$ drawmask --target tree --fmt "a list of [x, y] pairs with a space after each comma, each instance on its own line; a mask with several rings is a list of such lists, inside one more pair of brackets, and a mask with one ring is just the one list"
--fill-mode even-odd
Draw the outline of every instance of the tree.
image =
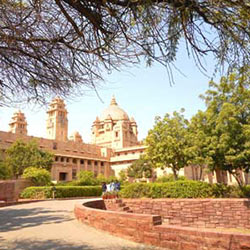
[[205, 113], [206, 119], [206, 125], [203, 129], [207, 144], [206, 152], [207, 164], [211, 170], [223, 170], [227, 171], [234, 176], [240, 187], [243, 185], [241, 176], [241, 172], [248, 173], [250, 169], [250, 89], [250, 75], [249, 68], [245, 67], [242, 72], [237, 72], [233, 73], [227, 77], [222, 77], [219, 84], [210, 81], [210, 88], [202, 98], [206, 101], [207, 109]]
[[45, 169], [49, 171], [51, 169], [53, 161], [53, 154], [50, 153], [39, 149], [37, 144], [35, 141], [31, 141], [27, 143], [26, 143], [21, 140], [16, 140], [6, 151], [6, 157], [5, 162], [7, 166], [11, 169], [13, 174], [17, 177], [22, 175], [25, 168], [30, 167], [35, 167], [41, 169]]
[[49, 171], [45, 169], [41, 169], [34, 167], [29, 167], [24, 169], [23, 176], [25, 178], [30, 179], [35, 186], [45, 186], [50, 184], [51, 182], [51, 175]]
[[0, 162], [0, 180], [2, 180], [9, 179], [11, 176], [11, 172], [9, 168], [8, 167], [7, 165], [6, 167], [5, 161], [4, 163], [1, 159]]
[[98, 183], [97, 179], [94, 177], [94, 173], [90, 171], [83, 171], [83, 170], [79, 172], [77, 176], [78, 182], [79, 180], [80, 185], [87, 186], [97, 185]]
[[43, 100], [49, 98], [54, 94], [65, 96], [75, 92], [79, 93], [79, 85], [94, 89], [102, 78], [104, 70], [108, 72], [119, 69], [121, 66], [138, 63], [144, 58], [149, 66], [155, 61], [166, 67], [169, 73], [170, 79], [172, 78], [171, 67], [175, 60], [180, 43], [184, 41], [189, 55], [193, 56], [200, 67], [203, 57], [210, 53], [217, 59], [218, 65], [226, 63], [230, 66], [249, 64], [249, 54], [248, 45], [250, 33], [249, 28], [249, 18], [250, 8], [248, 0], [142, 0], [107, 0], [103, 1], [65, 0], [57, 0], [53, 1], [45, 0], [28, 1], [12, 0], [0, 0], [0, 14], [1, 18], [0, 27], [0, 95], [3, 99], [3, 105], [8, 100]]
[[197, 169], [197, 179], [201, 181], [204, 170], [207, 166], [207, 164], [210, 159], [208, 154], [210, 142], [210, 138], [208, 135], [210, 132], [210, 128], [208, 124], [206, 113], [207, 112], [199, 111], [198, 110], [197, 114], [192, 117], [188, 127], [188, 138], [190, 146], [188, 150], [189, 157], [189, 162], [192, 166], [193, 167]]
[[146, 155], [151, 161], [154, 167], [156, 168], [158, 167], [163, 168], [167, 167], [172, 169], [175, 180], [177, 180], [178, 176], [178, 171], [186, 166], [189, 158], [188, 154], [189, 142], [188, 144], [187, 129], [188, 122], [183, 115], [177, 112], [174, 112], [172, 117], [167, 113], [164, 118], [156, 117], [154, 127], [150, 130], [146, 139], [146, 143], [148, 146], [146, 150]]
[[147, 178], [151, 178], [153, 173], [153, 168], [151, 163], [149, 159], [148, 159], [143, 155], [141, 155], [140, 158], [133, 162], [127, 169], [127, 174], [129, 177], [140, 178], [146, 177]]

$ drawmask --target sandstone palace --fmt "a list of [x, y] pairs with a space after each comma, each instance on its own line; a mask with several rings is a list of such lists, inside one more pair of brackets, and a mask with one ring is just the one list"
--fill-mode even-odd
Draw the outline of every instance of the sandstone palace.
[[[119, 176], [119, 172], [123, 169], [125, 169], [143, 153], [146, 147], [145, 145], [138, 141], [138, 134], [137, 125], [133, 117], [129, 117], [127, 113], [119, 107], [114, 97], [112, 97], [110, 104], [93, 123], [92, 128], [92, 141], [90, 144], [84, 143], [81, 136], [78, 132], [74, 132], [71, 136], [68, 136], [68, 127], [67, 110], [64, 101], [57, 97], [51, 102], [47, 111], [47, 117], [46, 126], [47, 138], [40, 138], [27, 135], [27, 122], [24, 114], [20, 110], [14, 114], [9, 124], [9, 132], [0, 131], [0, 150], [5, 151], [12, 143], [18, 139], [22, 139], [23, 141], [36, 140], [40, 148], [54, 153], [54, 161], [51, 172], [53, 180], [60, 181], [70, 181], [76, 179], [77, 173], [81, 170], [92, 171], [95, 176], [102, 174], [107, 177], [112, 175]], [[210, 183], [221, 182], [231, 184], [235, 183], [235, 179], [227, 171], [218, 171], [210, 173], [203, 171], [202, 178], [201, 177], [200, 167], [196, 166], [187, 166], [179, 171], [179, 175], [183, 175], [189, 179], [197, 180], [201, 179]], [[172, 173], [170, 169], [167, 168], [163, 170], [157, 169], [155, 172], [157, 176]], [[250, 180], [250, 174], [241, 174], [247, 184]]]
[[70, 181], [76, 178], [77, 173], [81, 170], [93, 171], [96, 177], [100, 173], [106, 176], [114, 175], [118, 175], [121, 169], [127, 168], [134, 160], [138, 159], [140, 154], [144, 151], [145, 147], [138, 141], [137, 134], [137, 125], [133, 117], [130, 118], [124, 110], [119, 107], [114, 97], [112, 99], [110, 104], [93, 123], [92, 128], [92, 143], [88, 144], [84, 143], [81, 136], [78, 132], [75, 132], [68, 138], [68, 127], [67, 110], [64, 101], [57, 97], [51, 102], [47, 111], [46, 131], [47, 135], [46, 138], [40, 138], [27, 135], [28, 134], [27, 123], [24, 113], [19, 111], [14, 114], [9, 124], [9, 132], [0, 131], [0, 147], [4, 152], [16, 139], [22, 139], [23, 141], [36, 140], [40, 148], [52, 152], [55, 157], [51, 172], [53, 180], [62, 181]]

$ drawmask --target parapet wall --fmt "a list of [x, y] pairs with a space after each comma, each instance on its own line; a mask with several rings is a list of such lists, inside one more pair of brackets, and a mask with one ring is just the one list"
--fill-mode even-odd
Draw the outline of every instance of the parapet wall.
[[[24, 189], [29, 186], [31, 186], [31, 182], [29, 180], [21, 179], [17, 179], [19, 180], [14, 180], [0, 181], [0, 201], [5, 201], [6, 203], [10, 203], [17, 202], [19, 195], [22, 191]], [[1, 207], [1, 203], [0, 205]], [[4, 205], [3, 203], [2, 205]]]
[[[105, 210], [106, 208], [104, 201], [100, 200], [96, 200], [94, 201], [86, 202], [82, 204], [76, 204], [74, 212], [77, 219], [83, 223], [108, 232], [114, 235], [118, 236], [137, 242], [158, 246], [174, 250], [199, 250], [203, 249], [224, 250], [232, 249], [237, 250], [250, 249], [250, 235], [236, 232], [230, 232], [212, 231], [208, 229], [175, 226], [162, 223], [161, 216], [157, 215], [131, 213]], [[109, 200], [109, 207], [118, 208], [117, 204], [112, 207]]]
[[171, 225], [206, 228], [215, 228], [219, 227], [226, 228], [245, 228], [250, 229], [250, 199], [123, 199], [123, 201], [134, 213], [147, 214], [156, 214], [162, 216], [164, 223]]

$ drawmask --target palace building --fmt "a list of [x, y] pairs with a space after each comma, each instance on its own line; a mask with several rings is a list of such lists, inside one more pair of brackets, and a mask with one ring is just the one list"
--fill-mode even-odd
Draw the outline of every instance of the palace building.
[[55, 157], [51, 172], [53, 180], [62, 181], [70, 181], [76, 178], [77, 173], [81, 170], [85, 170], [92, 171], [95, 175], [102, 174], [106, 176], [114, 175], [118, 176], [120, 171], [126, 168], [143, 153], [145, 147], [139, 142], [137, 137], [138, 133], [137, 129], [137, 125], [133, 117], [129, 118], [128, 114], [122, 109], [118, 105], [114, 97], [112, 97], [110, 105], [102, 113], [93, 123], [92, 128], [92, 144], [84, 143], [79, 132], [75, 132], [70, 136], [68, 136], [68, 122], [66, 105], [62, 99], [56, 97], [49, 105], [47, 112], [46, 129], [46, 138], [33, 137], [28, 135], [26, 116], [21, 111], [15, 112], [9, 124], [9, 132], [0, 131], [0, 148], [4, 151], [14, 142], [18, 139], [25, 141], [36, 140], [40, 148], [52, 152]]
[[[131, 165], [133, 161], [137, 160], [147, 147], [138, 140], [138, 132], [137, 125], [133, 117], [129, 117], [127, 113], [118, 105], [114, 97], [112, 97], [110, 104], [94, 121], [92, 127], [92, 143], [84, 143], [79, 132], [74, 132], [70, 137], [68, 134], [68, 122], [66, 105], [62, 99], [56, 97], [49, 105], [47, 112], [46, 129], [46, 138], [33, 137], [28, 135], [27, 122], [24, 114], [20, 111], [15, 112], [9, 124], [9, 132], [0, 131], [0, 151], [4, 152], [8, 147], [18, 139], [21, 139], [26, 142], [32, 140], [36, 140], [40, 148], [54, 153], [54, 162], [51, 171], [52, 179], [58, 181], [70, 181], [76, 179], [77, 173], [82, 170], [93, 172], [95, 176], [102, 174], [107, 177], [113, 175], [119, 176], [119, 172]], [[211, 183], [220, 182], [231, 184], [235, 183], [235, 179], [227, 171], [216, 171], [212, 173], [206, 173], [198, 166], [188, 166], [180, 170], [179, 175], [183, 175], [189, 179], [198, 180], [202, 179]], [[157, 176], [164, 174], [170, 174], [171, 170], [167, 168], [163, 170], [157, 169], [156, 172]], [[241, 174], [246, 183], [250, 183], [250, 174]]]

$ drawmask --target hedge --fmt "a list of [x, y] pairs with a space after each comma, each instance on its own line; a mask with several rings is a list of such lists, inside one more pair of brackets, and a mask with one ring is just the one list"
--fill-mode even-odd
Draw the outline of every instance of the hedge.
[[250, 186], [246, 186], [244, 193], [240, 191], [238, 187], [232, 186], [228, 186], [221, 184], [210, 184], [205, 182], [197, 181], [175, 181], [177, 182], [157, 183], [136, 183], [125, 186], [120, 192], [120, 196], [124, 198], [143, 198], [141, 197], [150, 198], [211, 198], [244, 197], [249, 197], [250, 191]]
[[[59, 198], [78, 197], [84, 197], [99, 196], [103, 193], [101, 187], [97, 186], [86, 186], [82, 187], [78, 186], [79, 187], [73, 186], [56, 186], [55, 193], [55, 198]], [[52, 187], [29, 187], [25, 189], [24, 189], [22, 193], [21, 194], [21, 198], [29, 198], [33, 199], [48, 198], [52, 198]]]

